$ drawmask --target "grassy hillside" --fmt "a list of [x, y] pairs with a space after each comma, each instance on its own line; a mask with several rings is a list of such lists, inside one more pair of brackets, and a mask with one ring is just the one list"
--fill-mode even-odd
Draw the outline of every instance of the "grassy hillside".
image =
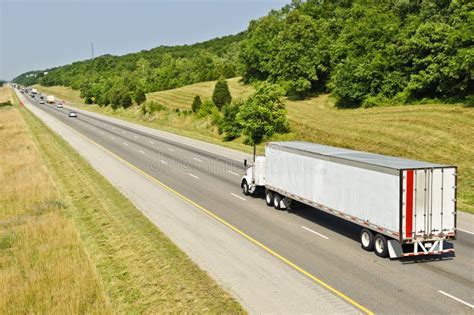
[[0, 148], [0, 277], [0, 314], [33, 313], [159, 313], [207, 312], [242, 313], [241, 306], [201, 270], [116, 189], [98, 173], [61, 138], [52, 132], [25, 108], [0, 110], [0, 139], [8, 139]]
[[[462, 105], [413, 105], [359, 109], [336, 109], [329, 95], [325, 94], [302, 101], [286, 101], [292, 132], [286, 135], [278, 136], [275, 140], [302, 140], [389, 155], [455, 165], [459, 166], [459, 209], [474, 213], [474, 136], [474, 108], [469, 108]], [[148, 94], [148, 98], [167, 106], [169, 110], [156, 113], [152, 116], [143, 117], [139, 108], [135, 106], [127, 110], [114, 111], [109, 108], [100, 108], [96, 106], [88, 106], [87, 109], [109, 114], [154, 127], [167, 130], [206, 141], [222, 144], [237, 149], [250, 151], [249, 147], [243, 145], [241, 139], [228, 143], [223, 143], [215, 128], [208, 120], [197, 119], [192, 115], [178, 114], [169, 109], [190, 109], [192, 99], [195, 94], [210, 98], [214, 84], [210, 81], [176, 89]], [[236, 78], [228, 81], [234, 98], [244, 98], [252, 92], [252, 88], [243, 84]], [[67, 94], [75, 94], [71, 92], [64, 93], [64, 88], [55, 87], [42, 90]]]
[[[155, 101], [170, 108], [178, 108], [184, 110], [189, 110], [194, 98], [197, 94], [203, 99], [211, 99], [213, 90], [215, 85], [215, 81], [207, 81], [175, 89], [151, 93], [147, 94], [147, 99]], [[254, 90], [251, 86], [242, 84], [241, 78], [237, 77], [228, 80], [229, 89], [234, 99], [246, 99]]]

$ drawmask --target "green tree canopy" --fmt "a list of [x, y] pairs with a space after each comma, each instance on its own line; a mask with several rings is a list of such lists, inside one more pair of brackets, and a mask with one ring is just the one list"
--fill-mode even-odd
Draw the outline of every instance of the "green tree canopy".
[[267, 82], [263, 82], [257, 86], [255, 93], [241, 106], [237, 115], [237, 120], [242, 127], [242, 131], [246, 138], [246, 143], [254, 146], [254, 156], [255, 154], [255, 146], [276, 133], [283, 133], [289, 131], [289, 126], [286, 114], [286, 109], [281, 99], [281, 92], [278, 87]]

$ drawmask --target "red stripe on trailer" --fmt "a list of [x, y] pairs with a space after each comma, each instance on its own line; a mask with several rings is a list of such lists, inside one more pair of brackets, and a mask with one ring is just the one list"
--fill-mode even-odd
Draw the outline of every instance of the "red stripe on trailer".
[[409, 170], [407, 171], [406, 192], [406, 235], [407, 239], [412, 237], [413, 223], [413, 201], [414, 179], [414, 172], [413, 170]]

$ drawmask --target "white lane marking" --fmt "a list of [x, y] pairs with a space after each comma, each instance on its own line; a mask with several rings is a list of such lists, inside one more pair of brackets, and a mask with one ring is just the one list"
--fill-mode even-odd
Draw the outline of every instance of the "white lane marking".
[[144, 154], [146, 153], [142, 150], [139, 150], [140, 153]]
[[111, 136], [110, 138], [113, 140], [115, 140], [115, 138]]
[[174, 152], [175, 150], [171, 148], [168, 148], [169, 151]]
[[472, 232], [458, 228], [456, 229], [465, 233], [467, 233], [473, 235], [474, 235], [474, 232]]
[[439, 290], [438, 292], [446, 296], [451, 298], [452, 299], [457, 301], [471, 308], [474, 308], [474, 305], [470, 304], [469, 303], [462, 300], [454, 296], [443, 291]]
[[244, 201], [246, 201], [246, 199], [233, 193], [230, 193], [231, 195]]
[[128, 143], [124, 142], [123, 144], [127, 146], [128, 146]]
[[203, 161], [199, 159], [194, 157], [193, 160], [195, 160], [199, 162], [201, 162]]
[[188, 175], [196, 179], [199, 179], [199, 177], [191, 173], [188, 173]]
[[229, 173], [233, 175], [240, 176], [238, 173], [231, 171], [226, 171]]
[[163, 160], [159, 161], [164, 164], [168, 164], [169, 163]]
[[101, 134], [106, 134], [103, 132], [101, 132]]
[[149, 141], [150, 144], [154, 144], [154, 142], [153, 141]]
[[139, 137], [135, 135], [134, 138], [138, 139]]
[[328, 237], [324, 235], [310, 229], [304, 226], [302, 226], [302, 228], [308, 231], [321, 237], [327, 240], [328, 239], [329, 239]]
[[123, 135], [124, 133], [125, 135], [125, 131], [121, 131]]

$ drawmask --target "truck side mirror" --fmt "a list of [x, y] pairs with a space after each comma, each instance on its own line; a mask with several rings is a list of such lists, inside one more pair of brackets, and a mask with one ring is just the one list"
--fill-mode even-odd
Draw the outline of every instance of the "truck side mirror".
[[244, 159], [244, 167], [247, 167], [247, 159]]

